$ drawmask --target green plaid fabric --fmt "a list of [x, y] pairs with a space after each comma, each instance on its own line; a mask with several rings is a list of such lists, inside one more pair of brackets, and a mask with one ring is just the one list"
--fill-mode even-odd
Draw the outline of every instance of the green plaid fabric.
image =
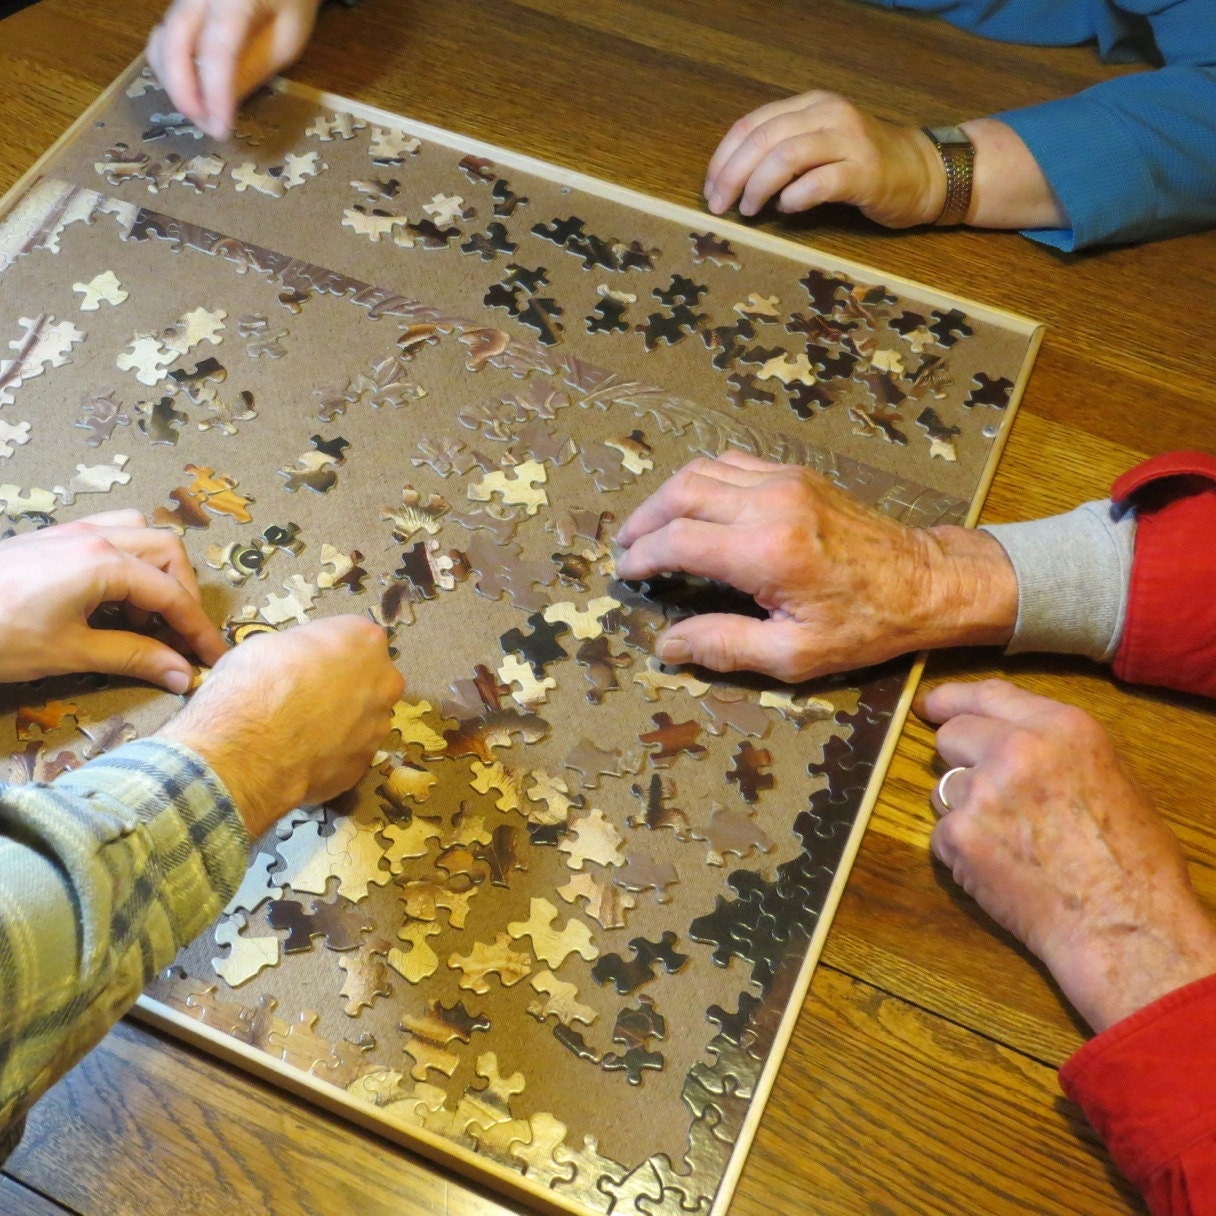
[[222, 783], [194, 753], [168, 741], [149, 739], [124, 746], [48, 784], [0, 786], [0, 1146], [11, 1139], [3, 1129], [17, 1131], [28, 1107], [95, 1044], [132, 1004], [151, 977], [171, 962], [180, 948], [216, 918], [238, 886], [247, 866], [250, 839]]

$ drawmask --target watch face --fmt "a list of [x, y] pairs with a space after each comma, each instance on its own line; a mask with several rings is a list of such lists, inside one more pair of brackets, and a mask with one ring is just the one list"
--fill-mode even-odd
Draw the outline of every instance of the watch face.
[[924, 129], [936, 143], [946, 145], [970, 145], [971, 141], [959, 126], [943, 126], [941, 127], [928, 127]]

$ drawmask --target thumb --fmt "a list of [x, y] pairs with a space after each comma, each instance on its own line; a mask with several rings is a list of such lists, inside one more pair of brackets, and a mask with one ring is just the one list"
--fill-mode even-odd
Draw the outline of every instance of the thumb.
[[808, 655], [804, 628], [789, 620], [762, 620], [735, 614], [702, 614], [683, 621], [664, 632], [656, 643], [656, 654], [662, 663], [693, 663], [715, 671], [754, 670], [788, 682], [797, 682], [818, 673]]
[[194, 675], [188, 660], [174, 649], [158, 641], [130, 632], [89, 629], [78, 652], [76, 670], [128, 676], [153, 683], [179, 694], [186, 692]]

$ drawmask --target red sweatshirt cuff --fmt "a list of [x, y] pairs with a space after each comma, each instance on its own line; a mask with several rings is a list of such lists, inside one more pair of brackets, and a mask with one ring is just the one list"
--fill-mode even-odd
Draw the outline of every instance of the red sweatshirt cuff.
[[[1183, 1176], [1183, 1189], [1216, 1195], [1216, 974], [1190, 984], [1163, 997], [1101, 1033], [1075, 1053], [1060, 1070], [1060, 1081], [1066, 1095], [1080, 1107], [1105, 1142], [1118, 1168], [1150, 1199], [1161, 1187], [1163, 1172]], [[1201, 1153], [1186, 1151], [1206, 1145]]]
[[1112, 488], [1112, 499], [1121, 506], [1133, 502], [1137, 513], [1136, 538], [1124, 631], [1114, 662], [1114, 672], [1125, 681], [1162, 685], [1216, 697], [1216, 458], [1202, 453], [1178, 452], [1155, 457], [1120, 477]]

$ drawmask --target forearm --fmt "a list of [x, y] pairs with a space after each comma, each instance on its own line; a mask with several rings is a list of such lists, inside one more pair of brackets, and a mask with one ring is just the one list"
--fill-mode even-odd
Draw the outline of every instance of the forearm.
[[976, 118], [960, 125], [975, 146], [974, 175], [971, 204], [964, 222], [973, 227], [1005, 229], [1040, 228], [1062, 228], [1068, 225], [1067, 215], [1034, 156], [1020, 136], [1007, 124], [995, 118]]
[[250, 840], [225, 790], [197, 757], [175, 745], [146, 741], [123, 747], [46, 786], [0, 787], [0, 948], [6, 1002], [0, 1032], [0, 1125], [14, 1118], [97, 1041], [134, 1001], [144, 984], [220, 912], [243, 875]]

